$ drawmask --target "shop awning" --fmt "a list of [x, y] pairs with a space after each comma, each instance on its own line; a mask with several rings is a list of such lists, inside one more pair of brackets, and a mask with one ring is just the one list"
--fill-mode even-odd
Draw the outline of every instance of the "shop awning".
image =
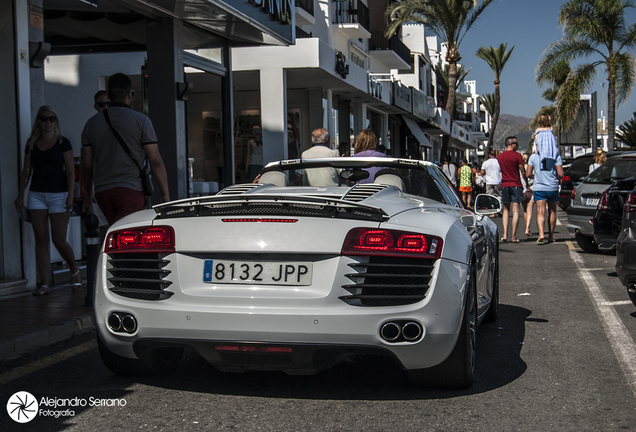
[[402, 117], [410, 130], [421, 146], [432, 148], [433, 147], [422, 130], [416, 122], [406, 116], [402, 115]]

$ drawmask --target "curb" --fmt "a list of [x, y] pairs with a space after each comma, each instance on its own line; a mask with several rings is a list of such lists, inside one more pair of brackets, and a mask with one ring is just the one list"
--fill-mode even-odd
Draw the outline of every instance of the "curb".
[[68, 338], [75, 334], [91, 330], [95, 328], [93, 321], [92, 314], [86, 314], [52, 324], [39, 330], [23, 333], [9, 337], [0, 341], [0, 359], [4, 359], [9, 357], [18, 355], [29, 350], [54, 343]]

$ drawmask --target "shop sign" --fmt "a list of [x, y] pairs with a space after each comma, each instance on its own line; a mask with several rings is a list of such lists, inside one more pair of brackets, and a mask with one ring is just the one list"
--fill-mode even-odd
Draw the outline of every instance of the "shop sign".
[[402, 109], [410, 113], [412, 112], [412, 88], [410, 87], [403, 86], [398, 82], [393, 82], [393, 105]]
[[422, 91], [412, 88], [413, 114], [418, 117], [424, 120], [428, 120], [430, 118], [428, 98]]
[[292, 25], [292, 14], [294, 13], [295, 7], [291, 0], [249, 0], [252, 4], [261, 8], [266, 13], [273, 16], [278, 22], [289, 25]]

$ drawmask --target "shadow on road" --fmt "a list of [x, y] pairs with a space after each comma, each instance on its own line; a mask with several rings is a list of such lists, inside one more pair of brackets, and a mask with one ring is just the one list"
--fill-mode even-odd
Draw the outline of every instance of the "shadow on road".
[[409, 383], [407, 373], [399, 368], [389, 357], [366, 357], [355, 363], [343, 363], [312, 376], [290, 376], [281, 372], [250, 372], [242, 374], [224, 373], [217, 371], [194, 352], [187, 352], [175, 376], [158, 378], [139, 378], [134, 381], [173, 390], [216, 394], [279, 398], [343, 400], [409, 400], [413, 399], [446, 398], [485, 392], [507, 385], [522, 375], [527, 367], [520, 355], [525, 333], [525, 322], [531, 314], [529, 310], [515, 306], [501, 305], [498, 323], [482, 325], [479, 330], [476, 380], [471, 389], [460, 391], [448, 391], [416, 388]]

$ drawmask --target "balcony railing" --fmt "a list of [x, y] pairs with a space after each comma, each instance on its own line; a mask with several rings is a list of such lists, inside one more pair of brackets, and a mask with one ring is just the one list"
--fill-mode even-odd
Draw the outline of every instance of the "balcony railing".
[[368, 7], [358, 0], [345, 0], [343, 1], [335, 1], [334, 4], [335, 9], [334, 24], [350, 24], [357, 23], [370, 32], [370, 16]]
[[314, 0], [295, 0], [295, 6], [303, 9], [307, 12], [313, 16], [314, 16]]
[[370, 44], [370, 50], [392, 50], [403, 60], [408, 64], [411, 65], [411, 53], [409, 49], [400, 39], [397, 35], [394, 35], [388, 39], [384, 36], [384, 31], [376, 31], [372, 33]]
[[456, 113], [454, 117], [454, 120], [468, 122], [472, 123], [473, 119], [473, 113]]
[[309, 33], [304, 31], [298, 27], [296, 27], [296, 38], [313, 38], [312, 33]]

